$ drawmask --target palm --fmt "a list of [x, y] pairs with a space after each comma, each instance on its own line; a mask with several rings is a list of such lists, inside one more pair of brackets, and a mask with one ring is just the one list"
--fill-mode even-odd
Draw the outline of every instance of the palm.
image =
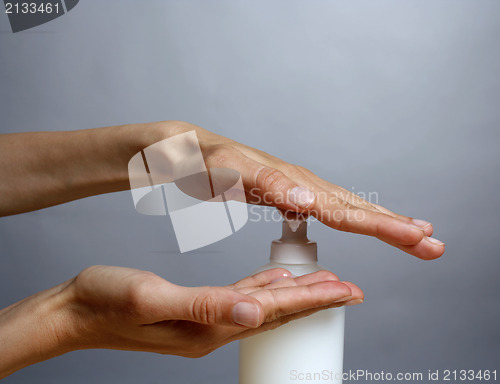
[[[224, 287], [184, 287], [173, 284], [152, 273], [128, 268], [99, 266], [85, 269], [72, 283], [75, 300], [80, 305], [80, 313], [85, 312], [92, 325], [85, 331], [85, 348], [106, 348], [148, 351], [192, 357], [202, 356], [229, 342], [277, 327], [289, 321], [309, 315], [321, 309], [345, 304], [342, 300], [362, 299], [363, 295], [360, 289], [352, 283], [340, 282], [334, 274], [324, 271], [295, 278], [286, 277], [289, 272], [282, 269], [273, 269], [245, 278], [234, 284]], [[255, 327], [242, 326], [231, 320], [231, 307], [242, 300], [257, 304], [260, 309], [260, 318]]]

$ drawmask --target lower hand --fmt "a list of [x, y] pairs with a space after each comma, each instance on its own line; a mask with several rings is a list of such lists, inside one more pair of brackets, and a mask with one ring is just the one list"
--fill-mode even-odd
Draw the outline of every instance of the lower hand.
[[100, 348], [154, 352], [189, 357], [200, 357], [229, 342], [278, 327], [290, 321], [304, 317], [326, 308], [362, 303], [364, 293], [355, 285], [348, 282], [340, 282], [332, 272], [322, 271], [294, 278], [285, 269], [271, 269], [243, 279], [234, 284], [223, 287], [184, 287], [173, 284], [150, 272], [127, 268], [103, 266], [94, 266], [84, 270], [75, 278], [49, 290], [37, 294], [0, 311], [0, 379], [24, 367], [76, 349]]
[[342, 282], [331, 272], [323, 271], [291, 279], [289, 271], [282, 269], [273, 269], [245, 278], [234, 284], [223, 287], [184, 287], [173, 284], [150, 272], [118, 267], [95, 266], [83, 271], [68, 288], [72, 291], [72, 300], [79, 318], [84, 321], [86, 331], [78, 337], [86, 348], [105, 348], [139, 350], [191, 357], [200, 357], [229, 342], [262, 332], [329, 307], [362, 302], [363, 292], [352, 283]]

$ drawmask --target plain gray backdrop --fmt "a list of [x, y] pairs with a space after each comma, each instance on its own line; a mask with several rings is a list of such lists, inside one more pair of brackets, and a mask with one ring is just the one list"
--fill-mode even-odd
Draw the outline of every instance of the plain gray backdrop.
[[[83, 129], [116, 124], [176, 119], [185, 120], [313, 170], [321, 177], [357, 193], [376, 192], [379, 203], [397, 212], [433, 222], [436, 237], [448, 244], [443, 258], [424, 262], [371, 238], [334, 231], [317, 222], [311, 224], [310, 237], [319, 243], [320, 264], [364, 288], [366, 303], [347, 310], [345, 353], [345, 369], [365, 369], [374, 372], [425, 372], [437, 369], [500, 369], [499, 221], [500, 209], [500, 0], [292, 1], [178, 1], [82, 0], [69, 14], [29, 31], [12, 34], [5, 13], [0, 14], [0, 106], [1, 132]], [[236, 281], [267, 261], [271, 239], [279, 237], [280, 225], [275, 222], [250, 222], [234, 236], [194, 252], [180, 255], [168, 217], [143, 216], [135, 212], [129, 191], [86, 199], [43, 210], [0, 219], [0, 304], [1, 308], [75, 276], [81, 269], [94, 264], [118, 265], [150, 270], [180, 285], [221, 285]], [[5, 379], [4, 383], [237, 383], [237, 342], [197, 360], [146, 353], [100, 350], [78, 351], [26, 368]]]

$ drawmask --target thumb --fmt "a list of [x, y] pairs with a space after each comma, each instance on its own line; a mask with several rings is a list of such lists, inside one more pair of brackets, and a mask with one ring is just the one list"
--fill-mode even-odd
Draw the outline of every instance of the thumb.
[[300, 212], [309, 211], [313, 206], [316, 199], [314, 192], [298, 184], [287, 177], [284, 173], [277, 169], [257, 163], [260, 166], [253, 169], [253, 176], [249, 177], [250, 185], [249, 192], [250, 198], [257, 198], [258, 204], [271, 205], [286, 211], [291, 211]]
[[213, 155], [222, 158], [215, 165], [222, 166], [233, 169], [238, 171], [241, 175], [245, 190], [248, 203], [262, 205], [274, 206], [285, 211], [305, 212], [309, 211], [313, 208], [316, 198], [315, 193], [287, 177], [286, 174], [271, 166], [266, 165], [248, 157], [236, 149], [225, 149], [224, 152]]
[[264, 319], [262, 306], [258, 300], [254, 298], [225, 287], [186, 287], [176, 286], [172, 295], [170, 319], [186, 320], [208, 325], [240, 325], [251, 328], [255, 328], [261, 325]]

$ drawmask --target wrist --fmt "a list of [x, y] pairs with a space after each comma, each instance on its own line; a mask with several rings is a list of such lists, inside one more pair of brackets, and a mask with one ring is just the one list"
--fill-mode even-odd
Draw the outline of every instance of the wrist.
[[[107, 192], [129, 189], [128, 164], [131, 158], [142, 150], [160, 141], [193, 128], [188, 128], [190, 124], [178, 121], [162, 121], [148, 123], [98, 128], [99, 132], [94, 132], [97, 130], [90, 130], [82, 131], [88, 133], [89, 141], [94, 143], [93, 148], [99, 148], [99, 153], [95, 156], [96, 165], [102, 169], [108, 169], [102, 176], [106, 175], [107, 179], [100, 180]], [[107, 167], [103, 167], [106, 163]]]
[[67, 288], [69, 281], [60, 285], [27, 298], [0, 311], [0, 356], [0, 379], [22, 368], [54, 357], [68, 352], [77, 348], [78, 334], [70, 308], [71, 299]]
[[134, 155], [155, 142], [165, 139], [171, 135], [172, 124], [168, 122], [155, 122], [153, 123], [122, 125], [68, 132], [70, 138], [65, 141], [66, 150], [60, 158], [65, 159], [69, 166], [61, 168], [57, 178], [61, 184], [60, 189], [65, 196], [58, 203], [100, 194], [120, 191], [129, 189], [128, 163]]

